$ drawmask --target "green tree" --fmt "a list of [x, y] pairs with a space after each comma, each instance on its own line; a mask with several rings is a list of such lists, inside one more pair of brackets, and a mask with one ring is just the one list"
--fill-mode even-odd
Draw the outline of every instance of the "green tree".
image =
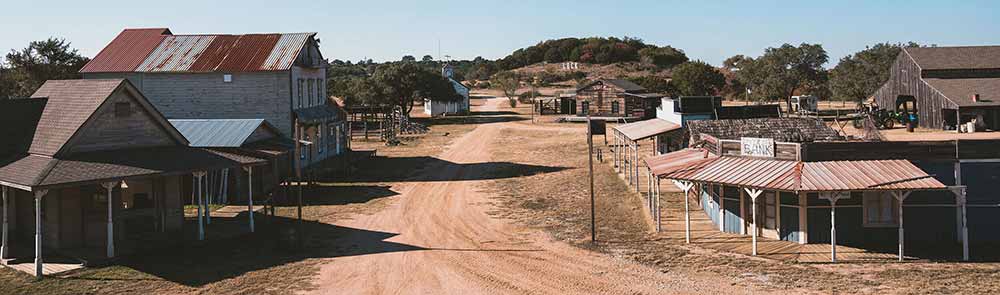
[[642, 62], [653, 64], [660, 68], [669, 69], [675, 66], [683, 63], [689, 60], [685, 53], [682, 51], [669, 46], [662, 47], [649, 47], [641, 49], [638, 53]]
[[769, 101], [776, 100], [785, 100], [787, 109], [791, 109], [791, 97], [797, 91], [807, 91], [811, 89], [820, 89], [826, 81], [826, 72], [822, 65], [827, 62], [828, 58], [826, 51], [818, 44], [808, 44], [804, 43], [797, 46], [785, 44], [777, 48], [767, 48], [762, 56], [758, 58], [742, 57], [732, 57], [730, 62], [738, 65], [737, 79], [746, 85], [752, 90], [752, 99]]
[[916, 43], [911, 42], [907, 44], [900, 44], [880, 43], [867, 47], [863, 50], [842, 58], [839, 62], [830, 72], [830, 80], [829, 87], [835, 100], [861, 102], [880, 88], [889, 78], [891, 66], [904, 47], [918, 47]]
[[494, 75], [491, 80], [491, 84], [503, 91], [504, 95], [506, 96], [511, 107], [516, 107], [517, 103], [517, 90], [520, 86], [520, 76], [516, 72], [510, 71], [506, 71]]
[[656, 76], [649, 75], [645, 76], [630, 77], [626, 79], [641, 86], [646, 89], [646, 91], [665, 94], [669, 96], [675, 96], [677, 92], [675, 88], [669, 83], [668, 79], [662, 77]]
[[416, 60], [416, 58], [414, 56], [410, 55], [404, 55], [401, 60], [401, 61], [406, 62], [415, 62]]
[[4, 97], [17, 96], [24, 97], [29, 96], [47, 80], [62, 79], [71, 79], [80, 78], [79, 71], [90, 59], [80, 55], [76, 49], [71, 48], [70, 43], [61, 38], [50, 38], [46, 40], [30, 42], [28, 46], [20, 50], [13, 50], [5, 56], [8, 67], [3, 72], [0, 83], [0, 87], [4, 88], [0, 93]]
[[421, 60], [424, 62], [429, 62], [434, 61], [433, 57], [430, 55], [424, 55]]
[[714, 67], [702, 61], [695, 61], [691, 62], [686, 62], [677, 66], [673, 70], [671, 84], [677, 91], [677, 95], [690, 96], [705, 96], [716, 95], [725, 85], [725, 77]]
[[383, 97], [379, 100], [387, 104], [401, 107], [407, 115], [412, 110], [415, 100], [426, 98], [434, 100], [449, 101], [457, 101], [462, 97], [457, 94], [449, 81], [437, 73], [409, 62], [383, 64], [377, 67], [372, 77], [374, 86], [379, 88], [373, 92]]

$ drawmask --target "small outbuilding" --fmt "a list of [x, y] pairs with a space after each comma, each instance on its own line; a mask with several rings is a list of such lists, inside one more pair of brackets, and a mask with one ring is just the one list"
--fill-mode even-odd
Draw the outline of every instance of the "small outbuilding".
[[453, 78], [454, 74], [453, 66], [446, 63], [442, 69], [442, 74], [452, 85], [456, 93], [462, 97], [459, 100], [445, 101], [425, 99], [424, 104], [424, 113], [431, 116], [438, 116], [446, 114], [468, 114], [470, 111], [470, 88]]

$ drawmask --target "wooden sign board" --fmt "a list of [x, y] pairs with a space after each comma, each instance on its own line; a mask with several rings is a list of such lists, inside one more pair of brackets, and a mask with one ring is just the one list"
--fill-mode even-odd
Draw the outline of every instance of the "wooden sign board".
[[769, 138], [761, 138], [743, 137], [740, 139], [741, 145], [741, 156], [766, 157], [775, 157], [775, 144], [773, 139]]
[[590, 131], [592, 135], [602, 135], [606, 134], [606, 121], [604, 120], [599, 120], [591, 119], [589, 125]]

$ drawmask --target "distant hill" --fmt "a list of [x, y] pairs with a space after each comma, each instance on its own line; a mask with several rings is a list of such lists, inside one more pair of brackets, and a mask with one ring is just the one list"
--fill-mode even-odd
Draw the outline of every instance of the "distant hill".
[[538, 77], [546, 83], [555, 83], [576, 80], [592, 80], [600, 78], [621, 78], [623, 79], [645, 77], [658, 77], [667, 80], [670, 76], [670, 70], [660, 68], [651, 64], [639, 62], [623, 62], [607, 64], [598, 64], [578, 63], [577, 69], [568, 69], [563, 67], [563, 63], [551, 63], [543, 62], [515, 69], [513, 71], [528, 77]]
[[614, 37], [591, 37], [589, 38], [566, 38], [544, 41], [532, 46], [516, 50], [506, 57], [495, 61], [500, 70], [510, 70], [529, 66], [545, 62], [549, 63], [572, 62], [601, 65], [621, 63], [636, 63], [653, 65], [662, 69], [667, 69], [689, 60], [686, 54], [681, 50], [668, 46], [660, 46], [646, 43], [640, 39], [627, 37], [621, 39]]

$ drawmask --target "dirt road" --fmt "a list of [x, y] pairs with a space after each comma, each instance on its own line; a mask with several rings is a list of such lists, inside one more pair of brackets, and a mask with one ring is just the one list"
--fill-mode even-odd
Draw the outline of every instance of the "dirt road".
[[[491, 172], [489, 146], [502, 128], [521, 128], [509, 123], [482, 124], [455, 142], [437, 157], [444, 161], [420, 170], [416, 179], [430, 179], [434, 181], [404, 182], [392, 188], [401, 195], [395, 196], [391, 206], [374, 215], [361, 215], [349, 220], [339, 221], [336, 225], [356, 229], [358, 233], [340, 239], [337, 244], [356, 252], [331, 259], [322, 265], [319, 276], [313, 280], [320, 294], [639, 294], [720, 292], [719, 283], [711, 284], [707, 278], [684, 273], [663, 273], [628, 260], [603, 255], [551, 240], [546, 234], [490, 216], [490, 194], [476, 190]], [[491, 99], [479, 110], [494, 111], [503, 100]], [[747, 292], [727, 284], [720, 291]]]

